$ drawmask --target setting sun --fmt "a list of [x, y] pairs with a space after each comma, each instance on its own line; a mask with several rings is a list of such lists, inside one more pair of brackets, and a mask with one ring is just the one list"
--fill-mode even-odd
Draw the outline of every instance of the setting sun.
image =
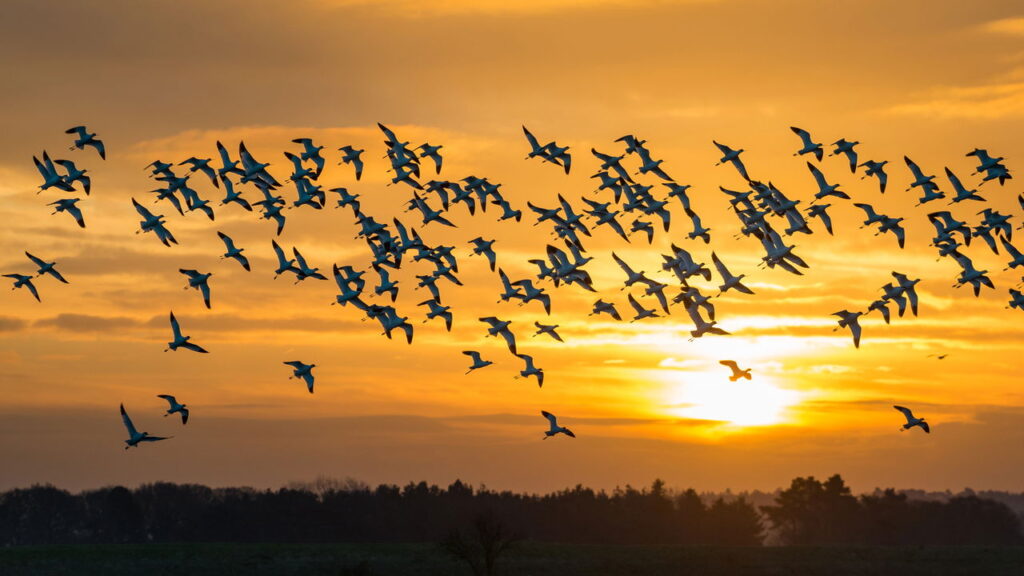
[[772, 378], [764, 375], [754, 375], [752, 380], [741, 379], [733, 382], [726, 377], [726, 368], [721, 371], [699, 372], [681, 371], [671, 379], [675, 381], [668, 390], [668, 402], [674, 415], [688, 418], [719, 421], [741, 427], [779, 424], [787, 421], [787, 409], [799, 403], [802, 396], [801, 392], [781, 388], [774, 384]]

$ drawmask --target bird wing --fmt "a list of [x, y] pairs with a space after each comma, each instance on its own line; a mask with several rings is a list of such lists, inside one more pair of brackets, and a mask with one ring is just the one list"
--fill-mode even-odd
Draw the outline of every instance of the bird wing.
[[473, 359], [474, 363], [475, 364], [480, 362], [481, 356], [479, 352], [475, 351], [462, 351], [462, 354], [469, 356]]
[[827, 188], [829, 185], [826, 180], [824, 174], [812, 164], [810, 162], [806, 162], [808, 167], [814, 177], [816, 182], [820, 188]]
[[499, 332], [502, 336], [506, 342], [510, 351], [514, 354], [516, 354], [516, 347], [515, 336], [511, 331], [506, 328]]
[[183, 425], [187, 424], [187, 423], [189, 416], [189, 410], [186, 408], [182, 408], [180, 411], [182, 419], [182, 423]]
[[278, 259], [279, 265], [281, 267], [286, 267], [287, 263], [283, 250], [276, 242], [276, 240], [272, 240], [272, 245], [275, 253]]
[[147, 209], [141, 205], [132, 197], [132, 203], [138, 213], [145, 219], [149, 219], [153, 218], [153, 214]]
[[31, 260], [39, 267], [41, 268], [47, 264], [46, 262], [39, 258], [25, 251], [25, 255]]
[[200, 286], [200, 289], [206, 306], [209, 310], [210, 306], [211, 290], [209, 285], [207, 282], [203, 282]]
[[126, 411], [122, 403], [120, 407], [120, 411], [122, 418], [124, 424], [131, 438], [138, 435], [138, 433]]
[[712, 258], [713, 262], [719, 274], [722, 278], [724, 282], [732, 276], [728, 270], [725, 266], [717, 256], [715, 252], [712, 252]]
[[170, 314], [170, 321], [175, 341], [182, 337], [179, 324], [174, 315], [172, 311]]
[[719, 362], [719, 363], [730, 368], [735, 372], [739, 370], [738, 364], [734, 361], [730, 360], [723, 360]]
[[191, 279], [199, 275], [198, 271], [197, 270], [189, 269], [179, 269], [179, 272], [187, 276]]
[[628, 276], [632, 276], [636, 274], [626, 262], [625, 262], [613, 252], [612, 255], [613, 258], [616, 262]]
[[919, 423], [919, 425], [926, 433], [930, 433], [930, 428], [928, 423], [923, 421]]
[[208, 353], [208, 351], [198, 345], [194, 344], [190, 342], [184, 342], [181, 346], [187, 349], [200, 353]]
[[224, 243], [226, 248], [229, 252], [235, 250], [235, 247], [232, 238], [223, 233], [219, 231], [217, 233], [218, 235]]
[[41, 302], [41, 300], [36, 287], [30, 280], [26, 280], [25, 285], [33, 295], [37, 301]]
[[156, 396], [169, 402], [171, 408], [173, 408], [177, 403], [176, 398], [172, 395], [161, 394]]
[[638, 303], [631, 293], [627, 297], [628, 302], [634, 309], [638, 315], [646, 312], [646, 309]]
[[557, 420], [556, 416], [546, 411], [541, 410], [541, 414], [548, 420], [551, 427], [553, 429], [557, 428]]
[[541, 148], [537, 139], [524, 125], [522, 128], [525, 135], [531, 147], [534, 152], [539, 151]]
[[313, 393], [314, 383], [314, 377], [312, 372], [308, 372], [303, 375], [303, 378], [306, 384], [308, 389], [311, 394]]
[[894, 405], [893, 408], [899, 411], [904, 415], [908, 422], [914, 419], [913, 414], [911, 410], [905, 407]]
[[293, 247], [293, 253], [299, 265], [299, 269], [305, 270], [309, 269], [304, 258], [301, 254], [297, 249], [298, 248]]

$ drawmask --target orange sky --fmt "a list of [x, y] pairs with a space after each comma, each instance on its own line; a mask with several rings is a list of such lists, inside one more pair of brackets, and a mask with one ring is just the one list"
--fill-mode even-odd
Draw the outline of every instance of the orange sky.
[[[862, 1], [842, 10], [815, 1], [572, 1], [503, 3], [315, 0], [298, 4], [172, 2], [83, 4], [13, 2], [1, 24], [0, 196], [7, 225], [0, 229], [1, 273], [31, 271], [23, 250], [56, 262], [71, 284], [38, 278], [41, 305], [23, 291], [0, 291], [0, 461], [0, 489], [44, 481], [71, 488], [159, 480], [274, 486], [323, 474], [379, 482], [462, 480], [498, 488], [549, 490], [579, 483], [605, 488], [663, 477], [672, 487], [771, 489], [797, 475], [842, 473], [858, 491], [878, 486], [1018, 489], [1024, 476], [1020, 444], [1024, 414], [1014, 355], [1024, 341], [1017, 310], [1006, 310], [1007, 290], [1021, 279], [979, 241], [965, 251], [997, 284], [975, 299], [968, 288], [950, 288], [959, 270], [951, 259], [936, 261], [927, 209], [946, 209], [945, 201], [918, 208], [902, 156], [909, 155], [946, 189], [945, 165], [973, 186], [971, 148], [986, 147], [1015, 170], [1024, 106], [1024, 14], [1011, 2], [954, 3]], [[442, 178], [487, 177], [526, 215], [520, 224], [453, 208], [455, 228], [419, 227], [427, 243], [455, 245], [464, 287], [443, 287], [442, 298], [456, 313], [450, 335], [439, 321], [419, 325], [426, 293], [411, 288], [430, 265], [410, 262], [400, 274], [399, 312], [416, 322], [416, 342], [388, 341], [354, 309], [331, 307], [334, 282], [272, 280], [271, 224], [235, 207], [218, 208], [216, 223], [157, 204], [181, 244], [169, 249], [138, 229], [130, 197], [149, 200], [148, 162], [216, 156], [215, 141], [246, 145], [283, 182], [292, 138], [310, 137], [332, 150], [347, 144], [368, 149], [362, 182], [332, 152], [321, 182], [360, 193], [365, 211], [382, 221], [418, 222], [401, 211], [411, 189], [388, 185], [379, 120], [409, 141], [444, 145]], [[586, 150], [621, 153], [625, 133], [638, 134], [677, 182], [690, 184], [694, 208], [712, 230], [712, 245], [685, 239], [690, 222], [674, 203], [672, 232], [629, 244], [601, 228], [585, 243], [600, 296], [629, 311], [611, 251], [664, 282], [660, 256], [673, 241], [710, 266], [712, 249], [758, 293], [717, 298], [718, 319], [734, 335], [687, 342], [692, 325], [681, 306], [669, 318], [621, 323], [586, 316], [596, 296], [573, 287], [545, 286], [555, 301], [550, 319], [535, 305], [496, 304], [502, 285], [480, 257], [469, 257], [469, 238], [495, 237], [499, 263], [513, 279], [530, 277], [550, 238], [525, 207], [591, 196], [599, 163]], [[755, 238], [734, 238], [740, 228], [718, 186], [740, 190], [745, 184], [719, 157], [711, 139], [740, 148], [753, 178], [772, 181], [805, 209], [815, 189], [790, 125], [805, 127], [821, 143], [859, 139], [862, 158], [889, 159], [889, 191], [849, 173], [843, 160], [825, 157], [821, 169], [856, 200], [906, 219], [907, 247], [859, 227], [863, 214], [847, 202], [833, 199], [834, 238], [812, 220], [813, 235], [791, 238], [810, 267], [804, 277], [757, 267], [763, 250]], [[324, 272], [334, 263], [368, 269], [367, 251], [347, 210], [291, 210], [280, 245], [297, 248]], [[34, 194], [39, 178], [30, 159], [45, 149], [90, 170], [94, 193], [82, 202], [87, 229], [45, 207], [58, 193]], [[833, 332], [835, 310], [865, 310], [895, 270], [920, 279], [920, 317], [866, 318], [859, 351], [845, 331]], [[545, 387], [513, 378], [523, 366], [475, 319], [492, 315], [511, 320], [521, 346], [546, 371]], [[525, 157], [524, 123], [541, 139], [572, 147], [573, 173]], [[125, 453], [117, 405], [123, 401], [140, 429], [176, 438]], [[1021, 220], [1019, 179], [980, 187], [990, 206]], [[109, 147], [106, 163], [90, 152], [68, 151], [67, 127], [83, 123], [99, 133]], [[163, 353], [172, 308], [186, 331], [212, 354]], [[209, 312], [176, 269], [212, 270], [213, 308]], [[899, 433], [894, 403], [911, 406], [933, 424], [933, 434]], [[229, 234], [251, 255], [253, 273], [223, 260], [217, 229]], [[297, 359], [316, 363], [317, 391], [311, 397], [280, 362]], [[162, 417], [161, 393], [174, 394], [194, 411], [187, 428]], [[556, 413], [579, 437], [542, 441], [542, 409]], [[566, 344], [531, 337], [533, 320], [558, 324]], [[752, 382], [729, 383], [725, 357], [754, 369]], [[466, 376], [466, 349], [479, 350], [496, 364]], [[193, 185], [216, 205], [222, 194], [197, 174]], [[976, 225], [981, 206], [957, 206], [952, 212]]]

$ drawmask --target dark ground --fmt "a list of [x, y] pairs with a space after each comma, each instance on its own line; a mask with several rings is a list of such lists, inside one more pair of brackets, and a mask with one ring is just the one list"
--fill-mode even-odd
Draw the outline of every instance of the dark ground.
[[[499, 561], [500, 575], [617, 576], [704, 575], [725, 576], [861, 576], [1024, 575], [1024, 547], [870, 548], [837, 547], [823, 548], [692, 548], [641, 546], [607, 546], [522, 543]], [[220, 544], [57, 546], [0, 549], [0, 574], [7, 576], [75, 575], [186, 575], [190, 576], [271, 575], [389, 576], [394, 575], [455, 576], [472, 574], [469, 568], [449, 558], [435, 546], [424, 544], [250, 545]]]

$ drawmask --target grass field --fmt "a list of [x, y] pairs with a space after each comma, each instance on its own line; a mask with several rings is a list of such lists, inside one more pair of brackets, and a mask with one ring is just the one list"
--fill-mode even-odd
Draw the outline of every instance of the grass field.
[[[499, 561], [499, 573], [509, 576], [670, 576], [871, 576], [894, 575], [905, 576], [974, 575], [995, 576], [1024, 574], [1024, 547], [874, 548], [688, 548], [645, 546], [596, 546], [523, 543]], [[249, 575], [356, 576], [448, 576], [471, 575], [469, 568], [450, 559], [431, 544], [246, 545], [222, 544], [184, 544], [178, 545], [65, 546], [0, 549], [0, 576], [178, 575], [199, 576]]]

